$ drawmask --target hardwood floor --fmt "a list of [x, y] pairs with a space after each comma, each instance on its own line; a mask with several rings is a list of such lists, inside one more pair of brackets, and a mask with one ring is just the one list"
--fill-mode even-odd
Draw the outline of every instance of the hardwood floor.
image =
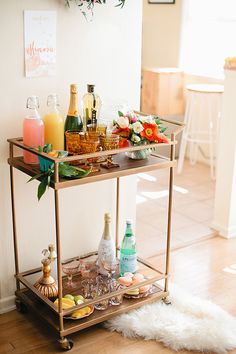
[[[226, 240], [219, 237], [214, 238], [200, 242], [196, 244], [173, 251], [172, 252], [172, 265], [171, 263], [172, 274], [171, 281], [177, 284], [189, 292], [204, 298], [210, 299], [236, 317], [236, 302], [235, 298], [236, 288], [236, 269], [230, 268], [231, 265], [236, 264], [236, 239]], [[0, 316], [0, 353], [23, 354], [21, 353], [34, 354], [60, 353], [60, 350], [56, 344], [57, 337], [52, 333], [31, 314], [24, 315], [20, 314], [16, 311], [11, 312]], [[155, 353], [164, 354], [175, 353], [167, 348], [160, 343], [152, 341], [146, 341], [139, 339], [128, 339], [123, 337], [117, 333], [110, 333], [100, 325], [70, 336], [74, 342], [74, 347], [69, 353], [88, 354], [150, 354]], [[152, 262], [159, 266], [163, 264], [163, 256], [152, 257]], [[185, 351], [180, 351], [181, 354], [188, 353]], [[236, 354], [236, 350], [229, 352]]]

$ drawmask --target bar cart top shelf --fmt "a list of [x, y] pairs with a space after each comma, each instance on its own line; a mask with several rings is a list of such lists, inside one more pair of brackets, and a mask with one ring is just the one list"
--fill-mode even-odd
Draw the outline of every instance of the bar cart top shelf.
[[[8, 160], [9, 165], [23, 172], [32, 177], [40, 173], [39, 166], [37, 165], [33, 165], [25, 164], [22, 157], [14, 157], [13, 152], [13, 146], [17, 147], [22, 150], [26, 150], [46, 159], [57, 165], [61, 162], [73, 162], [87, 158], [100, 157], [104, 157], [108, 155], [113, 155], [115, 162], [119, 164], [118, 168], [116, 167], [108, 169], [103, 168], [98, 172], [93, 173], [80, 179], [67, 179], [61, 178], [55, 168], [55, 174], [51, 181], [51, 187], [56, 190], [69, 187], [120, 177], [158, 169], [167, 168], [175, 165], [175, 161], [157, 155], [159, 147], [169, 147], [172, 145], [176, 144], [175, 137], [177, 135], [183, 130], [183, 124], [172, 120], [162, 119], [167, 129], [166, 132], [171, 138], [169, 143], [153, 143], [145, 145], [134, 146], [106, 151], [66, 157], [67, 158], [58, 158], [52, 157], [45, 153], [41, 153], [23, 144], [23, 138], [16, 138], [8, 139], [10, 146], [10, 157]], [[151, 155], [148, 159], [140, 160], [130, 160], [124, 153], [134, 151], [147, 149], [148, 148], [155, 149], [155, 153]]]

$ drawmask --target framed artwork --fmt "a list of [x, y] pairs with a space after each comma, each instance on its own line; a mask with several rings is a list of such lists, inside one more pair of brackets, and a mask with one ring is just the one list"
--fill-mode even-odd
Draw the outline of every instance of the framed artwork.
[[175, 0], [148, 0], [148, 3], [151, 4], [175, 4]]
[[25, 77], [41, 77], [56, 76], [56, 11], [36, 11], [24, 10], [24, 38], [25, 60]]

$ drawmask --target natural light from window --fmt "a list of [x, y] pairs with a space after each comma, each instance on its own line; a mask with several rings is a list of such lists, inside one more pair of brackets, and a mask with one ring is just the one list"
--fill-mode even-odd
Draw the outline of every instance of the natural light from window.
[[223, 74], [224, 58], [232, 56], [236, 56], [236, 42], [235, 38], [236, 28], [236, 0], [183, 0], [183, 7], [182, 34], [181, 38], [180, 67], [186, 72], [191, 74], [216, 78], [223, 78]]

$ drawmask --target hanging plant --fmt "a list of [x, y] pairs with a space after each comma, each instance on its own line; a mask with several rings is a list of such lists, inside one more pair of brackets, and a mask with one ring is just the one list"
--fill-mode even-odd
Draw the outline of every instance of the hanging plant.
[[[70, 4], [73, 3], [78, 6], [80, 10], [86, 19], [87, 21], [88, 19], [88, 13], [93, 16], [93, 11], [95, 4], [99, 4], [102, 5], [106, 4], [106, 0], [65, 0], [66, 6], [70, 7]], [[117, 7], [123, 8], [124, 5], [126, 0], [117, 0], [117, 4], [114, 6]]]

